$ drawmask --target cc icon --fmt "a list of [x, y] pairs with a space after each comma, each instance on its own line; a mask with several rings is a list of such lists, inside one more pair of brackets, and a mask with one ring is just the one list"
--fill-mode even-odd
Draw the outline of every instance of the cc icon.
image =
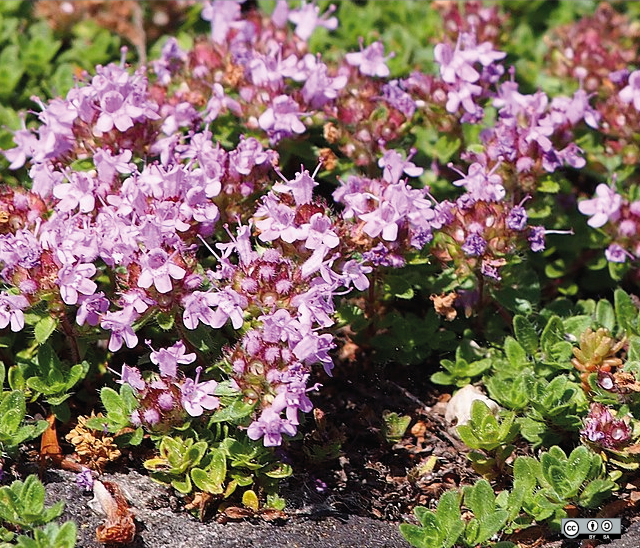
[[579, 532], [579, 525], [576, 521], [572, 520], [568, 520], [563, 523], [563, 534], [568, 538], [574, 538], [578, 536]]

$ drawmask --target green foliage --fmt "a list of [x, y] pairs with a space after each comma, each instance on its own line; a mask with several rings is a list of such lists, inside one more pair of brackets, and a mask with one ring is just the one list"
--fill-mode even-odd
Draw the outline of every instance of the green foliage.
[[[56, 353], [50, 345], [42, 341], [35, 357], [27, 366], [22, 368], [22, 376], [24, 377], [26, 386], [38, 394], [42, 394], [46, 402], [54, 406], [58, 406], [71, 396], [70, 390], [85, 376], [90, 364], [86, 362], [69, 367], [60, 360]], [[37, 341], [38, 327], [43, 323], [44, 319], [38, 322], [35, 327]], [[49, 331], [47, 326], [44, 330]], [[44, 339], [48, 338], [48, 334]]]
[[400, 441], [404, 435], [412, 419], [411, 415], [400, 415], [395, 412], [385, 411], [382, 416], [383, 423], [382, 424], [382, 433], [385, 440], [389, 443], [396, 443]]
[[159, 457], [149, 459], [143, 463], [145, 468], [150, 471], [151, 478], [161, 483], [169, 484], [182, 494], [187, 494], [191, 492], [192, 486], [190, 471], [199, 464], [208, 448], [207, 441], [194, 442], [192, 438], [181, 439], [166, 436], [161, 439], [159, 447]]
[[[131, 386], [127, 384], [122, 384], [117, 392], [113, 389], [109, 387], [103, 387], [100, 392], [101, 401], [106, 411], [106, 416], [90, 418], [87, 422], [88, 427], [98, 430], [102, 430], [106, 428], [108, 432], [118, 433], [122, 430], [131, 426], [131, 422], [130, 418], [132, 413], [138, 406], [138, 402]], [[127, 443], [131, 445], [138, 445], [142, 439], [142, 429], [138, 428], [134, 434], [124, 434], [119, 436], [121, 443]]]
[[48, 427], [48, 422], [44, 420], [26, 422], [26, 404], [24, 392], [20, 390], [14, 390], [2, 393], [0, 403], [0, 448], [2, 452], [10, 456], [14, 456], [22, 443], [40, 436]]
[[476, 400], [472, 403], [471, 410], [471, 416], [468, 424], [458, 426], [457, 429], [459, 435], [462, 440], [469, 448], [479, 450], [492, 451], [503, 445], [511, 443], [517, 435], [519, 430], [518, 426], [515, 422], [515, 413], [511, 412], [504, 415], [501, 421], [498, 420], [486, 403], [480, 400]]
[[77, 534], [77, 527], [74, 522], [69, 521], [60, 526], [55, 523], [49, 523], [41, 528], [37, 528], [32, 531], [33, 536], [23, 535], [19, 535], [10, 543], [7, 542], [0, 544], [0, 548], [72, 548], [76, 546]]
[[477, 472], [488, 477], [493, 477], [503, 469], [504, 464], [515, 448], [512, 444], [519, 432], [520, 426], [515, 422], [516, 416], [514, 412], [507, 412], [498, 420], [486, 403], [480, 400], [476, 400], [472, 403], [470, 419], [468, 423], [457, 427], [457, 431], [460, 438], [472, 451], [468, 456]]
[[492, 367], [492, 358], [488, 357], [478, 358], [482, 355], [482, 351], [471, 340], [465, 339], [457, 346], [455, 354], [455, 361], [447, 359], [443, 359], [440, 363], [444, 370], [434, 373], [431, 377], [431, 381], [437, 384], [446, 385], [453, 385], [457, 387], [462, 387], [471, 383], [473, 379], [478, 377], [487, 371]]
[[467, 486], [463, 488], [464, 504], [472, 512], [474, 517], [467, 522], [465, 527], [464, 538], [465, 544], [469, 546], [475, 546], [483, 544], [491, 538], [502, 529], [507, 521], [509, 514], [506, 509], [496, 508], [496, 496], [489, 482], [485, 480], [479, 480], [472, 486]]
[[[157, 482], [170, 485], [184, 496], [197, 490], [227, 498], [239, 488], [248, 488], [245, 492], [255, 485], [272, 497], [276, 497], [278, 481], [291, 475], [292, 467], [277, 461], [271, 451], [252, 442], [246, 435], [234, 437], [226, 435], [219, 441], [214, 441], [210, 434], [207, 439], [194, 440], [194, 432], [185, 432], [184, 437], [164, 436], [159, 440], [159, 456], [144, 461], [145, 468], [150, 471], [150, 477]], [[281, 506], [279, 499], [274, 498], [274, 504]]]
[[538, 377], [532, 385], [530, 406], [527, 413], [523, 416], [518, 418], [521, 428], [521, 435], [536, 447], [568, 443], [576, 440], [578, 432], [582, 425], [582, 418], [588, 409], [588, 403], [580, 385], [570, 380], [567, 375], [559, 375], [550, 382]]
[[10, 485], [0, 487], [0, 521], [19, 526], [24, 529], [30, 530], [48, 523], [60, 516], [64, 508], [64, 502], [60, 501], [49, 507], [45, 507], [45, 488], [36, 475], [29, 475], [24, 481], [16, 480]]
[[419, 522], [420, 526], [404, 523], [400, 525], [400, 531], [407, 541], [417, 548], [452, 548], [463, 533], [465, 528], [464, 523], [461, 518], [460, 506], [461, 496], [458, 491], [447, 491], [440, 498], [435, 512], [419, 506], [414, 509], [415, 516]]
[[586, 508], [596, 508], [610, 496], [616, 485], [613, 481], [605, 477], [605, 472], [601, 457], [583, 446], [576, 447], [569, 456], [559, 447], [555, 446], [542, 453], [539, 460], [531, 457], [518, 457], [514, 464], [514, 484], [525, 490], [523, 510], [538, 522], [547, 521], [554, 529], [559, 529], [561, 519], [567, 516], [564, 507], [570, 502]]
[[[520, 456], [514, 460], [512, 489], [503, 491], [497, 497], [488, 481], [481, 479], [471, 486], [463, 486], [462, 493], [450, 490], [442, 496], [434, 513], [420, 506], [413, 511], [421, 526], [405, 523], [400, 526], [401, 533], [414, 546], [420, 548], [461, 545], [471, 547], [483, 545], [497, 534], [508, 529], [528, 527], [533, 519], [538, 523], [546, 523], [555, 530], [559, 530], [560, 520], [566, 516], [565, 505], [574, 504], [587, 508], [597, 508], [612, 494], [616, 484], [606, 476], [602, 458], [583, 446], [576, 447], [568, 456], [560, 447], [553, 446], [539, 458]], [[461, 505], [471, 513], [471, 517], [465, 522], [461, 520]]]

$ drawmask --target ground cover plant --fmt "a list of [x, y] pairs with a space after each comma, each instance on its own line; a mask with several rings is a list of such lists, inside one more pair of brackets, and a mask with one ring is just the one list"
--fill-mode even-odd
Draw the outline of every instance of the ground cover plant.
[[404, 537], [416, 547], [499, 545], [554, 539], [563, 516], [626, 516], [638, 499], [640, 389], [638, 127], [640, 119], [637, 8], [633, 3], [558, 2], [540, 18], [540, 2], [338, 2], [108, 2], [37, 2], [0, 2], [0, 81], [3, 164], [0, 203], [0, 357], [1, 541], [16, 546], [74, 546], [76, 524], [56, 522], [63, 505], [46, 506], [34, 465], [77, 471], [78, 489], [92, 490], [109, 517], [96, 533], [101, 542], [127, 544], [137, 529], [118, 486], [100, 477], [107, 469], [135, 467], [179, 494], [184, 508], [202, 519], [288, 519], [287, 480], [303, 477], [307, 490], [341, 498], [343, 508], [397, 521]]

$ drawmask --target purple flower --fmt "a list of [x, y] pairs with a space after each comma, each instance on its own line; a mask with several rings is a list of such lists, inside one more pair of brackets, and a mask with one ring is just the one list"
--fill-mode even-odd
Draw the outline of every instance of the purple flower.
[[274, 411], [270, 406], [262, 411], [261, 416], [248, 427], [247, 432], [248, 437], [253, 440], [257, 440], [263, 437], [263, 443], [265, 447], [272, 447], [281, 445], [282, 441], [282, 434], [284, 433], [290, 436], [295, 436], [297, 431], [296, 427], [290, 420], [282, 418], [279, 413]]
[[300, 119], [301, 112], [298, 103], [287, 95], [279, 95], [273, 99], [270, 107], [259, 117], [258, 122], [260, 128], [267, 132], [272, 142], [276, 143], [283, 138], [302, 133], [306, 130], [306, 126]]
[[199, 379], [202, 367], [196, 367], [196, 379], [186, 379], [180, 387], [181, 393], [181, 403], [189, 415], [193, 417], [198, 417], [202, 415], [205, 409], [210, 410], [216, 409], [220, 404], [219, 399], [213, 395], [218, 383], [214, 380], [199, 383]]
[[296, 25], [295, 33], [300, 39], [307, 41], [311, 36], [317, 26], [321, 26], [330, 30], [335, 30], [338, 25], [338, 21], [336, 17], [327, 17], [336, 9], [334, 5], [330, 5], [326, 13], [320, 16], [320, 8], [316, 6], [315, 1], [308, 3], [303, 0], [301, 8], [297, 10], [290, 10], [288, 14], [288, 19]]
[[172, 290], [172, 286], [171, 278], [178, 280], [184, 278], [186, 272], [184, 269], [172, 262], [171, 258], [165, 250], [161, 248], [155, 248], [140, 257], [140, 263], [142, 270], [138, 280], [138, 286], [146, 289], [154, 285], [159, 293], [166, 293]]
[[170, 83], [172, 74], [188, 59], [188, 54], [179, 47], [176, 37], [169, 37], [162, 48], [159, 59], [151, 62], [153, 69], [156, 74], [159, 83], [166, 86]]
[[589, 215], [592, 217], [586, 223], [593, 228], [598, 228], [603, 226], [609, 221], [615, 222], [620, 216], [619, 210], [622, 204], [622, 198], [613, 188], [603, 183], [597, 186], [595, 192], [597, 197], [579, 202], [578, 207], [579, 211], [585, 215]]
[[347, 288], [352, 284], [360, 291], [366, 290], [370, 284], [369, 280], [366, 275], [373, 270], [371, 266], [365, 265], [358, 261], [354, 260], [348, 260], [342, 268], [342, 275], [343, 283]]
[[314, 178], [316, 174], [310, 175], [308, 171], [301, 166], [301, 172], [297, 172], [295, 178], [291, 180], [287, 180], [278, 170], [277, 172], [285, 183], [274, 183], [273, 190], [281, 193], [285, 192], [293, 195], [296, 205], [300, 206], [311, 202], [313, 195], [313, 188], [319, 185]]
[[378, 160], [378, 166], [383, 168], [383, 179], [390, 184], [394, 184], [400, 181], [401, 175], [405, 174], [412, 177], [418, 177], [424, 172], [423, 168], [417, 166], [410, 160], [416, 150], [412, 150], [406, 161], [401, 154], [394, 150], [388, 150], [384, 152], [383, 157]]
[[434, 59], [440, 66], [440, 74], [443, 81], [449, 84], [455, 84], [459, 79], [466, 82], [475, 82], [480, 79], [480, 74], [473, 66], [473, 60], [469, 60], [462, 52], [460, 48], [461, 42], [460, 37], [454, 50], [449, 43], [437, 43], [434, 49]]
[[511, 210], [507, 216], [506, 220], [506, 224], [509, 229], [517, 231], [522, 231], [526, 227], [528, 220], [528, 216], [524, 207], [520, 206], [514, 206]]
[[293, 352], [297, 359], [306, 364], [311, 365], [318, 362], [322, 364], [327, 375], [332, 376], [333, 363], [332, 358], [328, 355], [329, 351], [335, 347], [332, 334], [327, 334], [319, 335], [315, 332], [309, 332], [294, 346]]
[[252, 137], [246, 138], [241, 135], [240, 141], [235, 150], [230, 151], [228, 157], [230, 174], [238, 178], [250, 174], [254, 167], [266, 164], [272, 159], [272, 151], [265, 151], [262, 145], [256, 138]]
[[635, 70], [629, 76], [628, 85], [619, 92], [620, 99], [626, 104], [633, 103], [636, 110], [640, 111], [640, 70]]
[[66, 264], [59, 270], [57, 282], [60, 287], [60, 293], [63, 301], [69, 305], [75, 305], [78, 301], [79, 294], [88, 295], [92, 295], [97, 288], [97, 284], [88, 278], [96, 274], [96, 267], [90, 263], [79, 263], [74, 264]]
[[256, 228], [260, 229], [259, 240], [266, 242], [272, 241], [279, 238], [288, 243], [291, 243], [304, 236], [300, 228], [296, 225], [295, 218], [295, 211], [290, 207], [277, 201], [277, 200], [272, 194], [268, 194], [263, 200], [263, 204], [259, 206], [255, 213], [258, 218], [255, 223]]
[[99, 324], [101, 316], [109, 309], [109, 301], [101, 291], [100, 293], [89, 295], [83, 295], [81, 293], [78, 297], [78, 309], [76, 315], [76, 323], [79, 325], [83, 325], [86, 323], [91, 326], [95, 326]]
[[26, 297], [19, 295], [13, 295], [3, 291], [0, 295], [0, 330], [10, 325], [13, 332], [17, 332], [23, 329], [24, 325], [24, 315], [22, 311], [29, 306], [29, 302]]
[[614, 243], [614, 244], [609, 245], [605, 251], [605, 256], [608, 261], [618, 263], [622, 263], [626, 262], [627, 256], [629, 253], [623, 248], [619, 245]]
[[597, 375], [597, 381], [598, 386], [599, 386], [605, 390], [610, 391], [615, 391], [617, 387], [616, 386], [615, 380], [614, 376], [610, 373], [599, 369]]
[[384, 55], [384, 45], [379, 41], [373, 42], [368, 48], [363, 49], [362, 39], [360, 44], [361, 52], [353, 52], [345, 54], [345, 58], [348, 64], [358, 67], [362, 74], [368, 76], [377, 76], [383, 78], [389, 76], [390, 71], [386, 64], [387, 59], [393, 56], [393, 53], [386, 57]]
[[4, 275], [17, 266], [30, 269], [40, 264], [42, 250], [40, 245], [33, 233], [26, 229], [22, 229], [13, 234], [4, 234], [0, 235], [0, 264], [3, 264], [5, 268]]
[[118, 382], [122, 384], [126, 383], [135, 389], [140, 392], [146, 388], [146, 383], [142, 377], [141, 373], [139, 369], [135, 367], [131, 367], [125, 364], [121, 368], [121, 378]]
[[113, 312], [107, 312], [101, 319], [100, 324], [103, 329], [110, 330], [111, 334], [108, 347], [111, 352], [119, 350], [124, 342], [128, 348], [134, 348], [138, 342], [138, 338], [134, 331], [132, 326], [138, 315], [132, 307], [127, 307], [119, 311]]
[[90, 469], [83, 466], [78, 474], [76, 479], [76, 483], [78, 487], [85, 491], [93, 491], [93, 486], [94, 480]]
[[28, 157], [34, 157], [38, 148], [39, 142], [38, 138], [29, 130], [25, 128], [25, 129], [18, 130], [14, 133], [13, 140], [18, 145], [14, 148], [2, 151], [2, 152], [10, 163], [9, 169], [13, 170], [18, 169], [24, 165]]
[[244, 309], [247, 305], [247, 299], [229, 287], [226, 287], [219, 291], [211, 294], [211, 306], [217, 306], [217, 310], [214, 313], [213, 320], [209, 325], [214, 328], [221, 328], [230, 318], [234, 329], [240, 329], [244, 323]]
[[331, 219], [322, 213], [319, 212], [312, 215], [309, 219], [307, 237], [305, 241], [305, 248], [313, 250], [321, 248], [326, 250], [334, 248], [338, 246], [340, 242], [338, 235], [332, 230], [333, 226]]
[[479, 162], [475, 162], [469, 166], [467, 176], [451, 164], [448, 166], [461, 174], [462, 178], [453, 182], [454, 186], [464, 186], [471, 197], [476, 201], [484, 201], [497, 202], [502, 200], [505, 196], [506, 192], [502, 184], [502, 177], [494, 172], [501, 166], [499, 162], [488, 171], [486, 166]]
[[630, 441], [631, 437], [631, 427], [623, 420], [614, 418], [609, 408], [599, 403], [591, 403], [589, 413], [585, 420], [585, 427], [580, 433], [590, 442], [606, 448], [619, 449]]
[[98, 149], [94, 154], [93, 160], [97, 170], [99, 181], [111, 184], [115, 176], [116, 172], [123, 174], [131, 174], [136, 168], [135, 164], [130, 163], [132, 156], [132, 151], [127, 149], [123, 150], [118, 154], [113, 155], [110, 150], [106, 149]]
[[196, 291], [183, 297], [182, 304], [184, 308], [183, 317], [183, 322], [186, 328], [192, 330], [197, 328], [199, 322], [210, 326], [216, 321], [216, 317], [213, 311], [210, 307], [214, 305], [214, 295], [209, 292]]
[[545, 235], [546, 231], [544, 227], [539, 226], [531, 227], [528, 239], [532, 252], [539, 252], [545, 249]]
[[381, 234], [382, 239], [389, 241], [396, 241], [399, 226], [396, 222], [400, 220], [401, 216], [390, 202], [383, 202], [378, 209], [372, 212], [360, 215], [359, 218], [365, 222], [363, 230], [369, 237], [374, 238]]
[[[293, 319], [290, 314], [286, 309], [276, 309], [273, 313], [258, 317], [258, 320], [262, 322], [261, 336], [263, 341], [269, 343], [273, 343], [284, 342], [288, 340], [299, 340], [300, 336], [299, 332], [300, 328], [299, 322]], [[257, 348], [254, 346], [260, 342], [257, 339], [257, 332], [254, 331], [252, 336], [245, 338], [249, 348]]]
[[239, 19], [241, 12], [240, 4], [243, 0], [237, 1], [217, 0], [213, 2], [205, 1], [201, 14], [202, 19], [211, 22], [211, 37], [214, 42], [221, 45], [225, 42], [228, 31], [234, 26], [234, 22]]
[[501, 278], [498, 268], [492, 264], [488, 261], [482, 261], [481, 268], [481, 274], [485, 276], [493, 279], [500, 282]]
[[226, 96], [222, 85], [217, 82], [213, 84], [211, 97], [208, 102], [205, 111], [204, 122], [208, 123], [216, 119], [222, 111], [230, 110], [233, 113], [238, 116], [242, 115], [242, 110], [240, 104], [232, 98]]
[[329, 77], [327, 73], [327, 66], [323, 63], [317, 62], [309, 72], [301, 92], [304, 100], [312, 109], [317, 109], [321, 108], [328, 102], [336, 98], [339, 90], [346, 86], [348, 78], [344, 75], [333, 77]]
[[[175, 378], [177, 375], [177, 368], [178, 364], [188, 364], [196, 361], [196, 354], [192, 353], [186, 354], [186, 348], [183, 341], [179, 341], [170, 347], [161, 349], [157, 351], [153, 350], [150, 355], [151, 362], [158, 365], [161, 375], [167, 377]], [[146, 341], [148, 345], [151, 341]]]
[[478, 234], [474, 233], [467, 236], [467, 237], [461, 248], [467, 255], [472, 256], [479, 256], [483, 255], [486, 249], [487, 244], [485, 240]]
[[123, 132], [134, 126], [134, 120], [143, 114], [143, 109], [128, 102], [119, 91], [107, 91], [100, 99], [100, 114], [95, 125], [96, 130], [103, 133], [111, 130], [115, 126], [119, 131]]
[[411, 119], [415, 113], [416, 107], [416, 102], [411, 95], [404, 91], [397, 80], [391, 80], [382, 87], [382, 96], [389, 105], [404, 114], [407, 119]]
[[53, 195], [60, 200], [56, 205], [57, 210], [63, 212], [69, 212], [79, 206], [80, 212], [87, 213], [93, 211], [95, 204], [95, 184], [94, 179], [84, 172], [71, 172], [69, 175], [69, 183], [59, 184], [53, 188]]
[[288, 19], [289, 9], [289, 2], [286, 0], [277, 0], [276, 5], [272, 13], [271, 18], [272, 23], [278, 28], [284, 28], [286, 24]]

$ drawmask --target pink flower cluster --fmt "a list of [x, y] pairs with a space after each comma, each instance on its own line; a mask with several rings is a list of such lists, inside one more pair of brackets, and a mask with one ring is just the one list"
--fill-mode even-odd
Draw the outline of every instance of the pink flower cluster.
[[640, 241], [638, 237], [640, 229], [640, 201], [631, 202], [616, 191], [612, 186], [602, 183], [595, 188], [595, 198], [583, 200], [578, 203], [578, 209], [583, 214], [589, 216], [588, 225], [601, 230], [606, 234], [609, 240], [609, 244], [605, 252], [607, 260], [614, 263], [625, 263], [628, 259], [633, 260], [640, 258]]
[[[404, 266], [407, 257], [422, 251], [430, 242], [432, 255], [467, 276], [500, 281], [500, 267], [522, 249], [543, 250], [545, 228], [529, 226], [524, 204], [534, 189], [524, 189], [519, 179], [566, 166], [580, 167], [584, 162], [571, 139], [571, 129], [583, 120], [591, 126], [599, 122], [584, 92], [550, 101], [544, 94], [522, 95], [514, 81], [500, 83], [503, 55], [487, 41], [479, 43], [471, 29], [461, 34], [455, 47], [443, 43], [435, 47], [440, 76], [415, 73], [405, 79], [391, 81], [382, 43], [375, 41], [332, 67], [308, 51], [307, 39], [318, 25], [332, 30], [337, 24], [331, 8], [322, 16], [314, 3], [303, 3], [299, 10], [280, 0], [270, 18], [252, 10], [243, 15], [238, 2], [206, 2], [201, 16], [211, 22], [211, 39], [197, 40], [191, 52], [181, 50], [176, 40], [168, 40], [150, 70], [128, 71], [123, 62], [100, 67], [64, 97], [42, 104], [35, 129], [21, 129], [15, 133], [15, 147], [3, 152], [14, 170], [28, 164], [30, 189], [6, 189], [0, 196], [0, 214], [10, 220], [0, 226], [0, 276], [11, 289], [0, 293], [0, 327], [23, 330], [26, 310], [44, 302], [73, 338], [90, 334], [108, 338], [108, 351], [137, 348], [145, 323], [159, 313], [175, 321], [183, 341], [150, 354], [160, 372], [146, 377], [135, 367], [124, 366], [120, 380], [136, 389], [141, 407], [132, 420], [153, 430], [218, 408], [215, 379], [200, 382], [201, 368], [192, 380], [177, 368], [196, 360], [185, 348], [189, 332], [205, 328], [224, 330], [231, 342], [223, 349], [221, 363], [241, 398], [257, 405], [247, 434], [271, 446], [296, 433], [300, 414], [311, 411], [308, 383], [317, 364], [331, 375], [335, 296], [369, 289], [373, 269]], [[481, 120], [483, 106], [492, 101], [499, 110], [497, 122], [481, 134], [483, 152], [467, 152], [468, 167], [453, 184], [463, 190], [458, 200], [438, 202], [416, 179], [425, 172], [399, 145], [416, 111], [443, 126]], [[289, 178], [290, 166], [281, 165], [279, 152], [320, 133], [329, 151], [313, 174], [303, 167]], [[367, 172], [349, 174], [332, 193], [333, 204], [317, 196], [318, 171], [339, 154]], [[599, 216], [613, 214], [610, 206], [595, 204]]]

